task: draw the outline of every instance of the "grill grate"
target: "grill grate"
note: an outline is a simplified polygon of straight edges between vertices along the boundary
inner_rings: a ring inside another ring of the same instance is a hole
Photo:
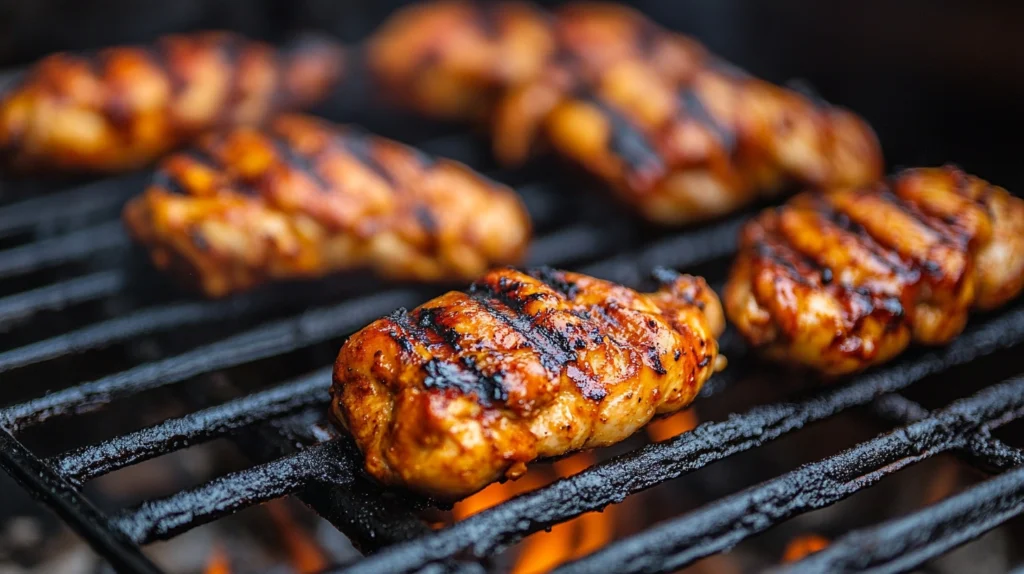
[[[241,509],[284,495],[296,495],[344,532],[369,557],[346,568],[350,572],[415,571],[435,564],[452,571],[480,571],[491,556],[526,536],[784,436],[859,405],[902,428],[723,499],[609,546],[560,569],[564,571],[667,572],[727,548],[792,516],[832,504],[909,465],[941,452],[953,452],[975,467],[998,476],[929,508],[838,539],[831,547],[788,568],[800,572],[911,568],[980,534],[1024,511],[1024,453],[990,436],[991,430],[1024,414],[1024,379],[1012,379],[933,412],[897,393],[919,381],[1024,342],[1024,302],[974,324],[947,348],[911,353],[900,360],[839,385],[702,424],[691,432],[628,452],[435,532],[415,515],[428,502],[406,496],[385,496],[358,472],[360,460],[350,441],[322,429],[332,355],[306,365],[307,374],[211,406],[209,397],[198,397],[191,413],[49,457],[41,457],[19,440],[22,434],[56,418],[64,422],[148,392],[185,387],[189,381],[242,368],[256,362],[337,342],[369,321],[400,306],[414,306],[440,290],[432,287],[354,288],[350,297],[295,312],[294,294],[287,289],[266,290],[223,301],[175,300],[163,290],[139,303],[138,296],[153,286],[137,268],[117,218],[119,205],[140,187],[144,173],[26,199],[0,207],[0,278],[18,285],[0,297],[0,327],[9,328],[60,310],[59,326],[19,338],[15,329],[6,334],[17,342],[0,353],[0,373],[10,373],[142,338],[226,325],[230,332],[201,345],[79,384],[62,388],[0,409],[0,464],[28,490],[53,508],[116,568],[128,572],[157,572],[139,545],[172,537]],[[710,267],[735,251],[737,231],[750,212],[691,231],[661,236],[603,212],[599,201],[582,193],[562,192],[557,181],[531,173],[494,172],[496,178],[516,183],[541,233],[533,245],[530,264],[564,265],[626,284],[639,285],[652,266]],[[110,515],[102,513],[81,493],[84,482],[137,463],[222,436],[234,439],[257,464],[193,487]],[[426,151],[441,150],[480,169],[491,169],[472,136],[460,133],[418,142]],[[721,344],[734,365],[712,381],[711,392],[745,375],[742,344],[728,333]],[[405,134],[401,126],[369,123],[374,131],[391,136]],[[271,315],[284,307],[291,314]]]

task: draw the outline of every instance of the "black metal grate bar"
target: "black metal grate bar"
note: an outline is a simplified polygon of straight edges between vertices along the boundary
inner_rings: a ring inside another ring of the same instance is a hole
[[[46,493],[49,505],[96,549],[102,553],[116,570],[143,574],[159,574],[159,570],[142,553],[120,530],[113,526],[107,518],[67,481],[62,478],[51,468],[27,449],[5,429],[0,429],[0,466],[24,487],[32,492],[39,492],[33,485],[41,485]]]
[[[94,445],[80,448],[54,458],[51,462],[67,479],[75,483],[80,483],[138,462],[217,437],[253,424],[296,411],[302,408],[325,403],[331,379],[331,369],[327,367],[288,383],[182,417],[168,420],[156,425]]]
[[[108,214],[116,216],[122,204],[141,189],[148,174],[133,174],[126,177],[105,180],[67,191],[48,194],[14,203],[0,208],[0,237],[5,237],[15,233],[62,221],[79,221],[90,215]]]
[[[87,258],[101,252],[128,246],[129,240],[120,221],[112,221],[50,239],[46,239],[35,243],[13,248],[0,252],[0,279],[37,270],[43,268]]]
[[[684,268],[709,262],[733,254],[737,247],[737,237],[740,229],[751,215],[744,214],[698,230],[682,234],[658,241],[637,252],[620,255],[582,268],[580,272],[604,278],[628,285],[635,285],[645,279],[644,275],[657,266]]]
[[[130,315],[115,318],[21,347],[0,352],[0,373],[59,357],[80,353],[131,339],[139,336],[200,323],[210,323],[240,316],[265,307],[271,302],[266,298],[237,298],[224,301],[203,302],[189,301],[158,306],[141,310]],[[115,286],[123,283],[123,278],[117,273],[112,282]],[[105,288],[101,280],[100,287]]]
[[[993,474],[1004,471],[1024,463],[1024,458],[1020,451],[991,436],[988,430],[990,423],[985,423],[977,433],[972,434],[956,454],[974,467]],[[871,405],[871,410],[878,416],[889,421],[905,425],[926,418],[930,413],[919,404],[896,393],[877,398]]]
[[[666,442],[650,445],[594,466],[576,475],[557,481],[546,488],[519,496],[415,543],[401,544],[353,566],[351,572],[409,572],[462,552],[481,559],[546,527],[623,500],[627,496],[680,476],[737,453],[762,445],[783,435],[851,407],[866,404],[878,397],[901,389],[930,375],[970,361],[1024,341],[1024,307],[1018,307],[981,325],[974,325],[946,348],[908,359],[858,377],[854,382],[805,401],[761,406],[721,422],[709,422]]]
[[[829,547],[779,571],[800,574],[866,571],[883,573],[908,571],[985,533],[1024,511],[1024,468],[1017,468],[940,502],[922,511],[867,529],[852,532],[840,537]]]
[[[333,306],[314,309],[292,318],[276,321],[194,350],[57,392],[4,409],[0,414],[7,428],[14,430],[44,421],[52,417],[81,412],[104,404],[116,398],[183,381],[197,375],[285,353],[343,335],[370,320],[397,307],[418,302],[422,297],[413,289],[386,292]]]
[[[830,505],[912,464],[936,454],[964,446],[968,437],[992,419],[1015,418],[1024,414],[1024,378],[1018,378],[984,390],[969,398],[958,401],[933,416],[860,444],[835,456],[806,465],[796,470],[705,506],[696,511],[661,524],[574,562],[562,565],[555,571],[563,574],[608,571],[623,573],[650,573],[671,572],[710,554],[728,549],[744,539],[795,515]]]
[[[329,442],[321,443],[284,458],[229,474],[191,489],[179,492],[168,497],[145,502],[138,508],[124,512],[115,519],[116,526],[135,542],[141,544],[170,537],[252,505],[294,493],[313,482],[325,482],[339,488],[353,481],[353,468],[349,458],[341,455],[341,438]]]
[[[61,310],[76,304],[109,296],[121,291],[127,283],[125,274],[119,270],[109,270],[95,273],[9,296],[0,299],[0,327],[6,327],[29,318],[40,312]]]

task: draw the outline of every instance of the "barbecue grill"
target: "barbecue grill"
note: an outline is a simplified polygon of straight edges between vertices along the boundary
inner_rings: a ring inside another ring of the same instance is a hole
[[[17,182],[0,184],[0,362],[6,405],[0,412],[0,465],[37,499],[49,506],[119,572],[159,572],[141,547],[281,496],[295,496],[343,532],[366,557],[336,568],[344,572],[486,571],[494,555],[525,537],[745,451],[750,451],[855,407],[896,429],[643,530],[557,568],[559,572],[670,572],[727,549],[794,516],[834,504],[921,460],[949,452],[991,478],[919,511],[843,535],[825,549],[782,569],[795,572],[902,571],[915,568],[1024,512],[1024,451],[992,433],[1024,412],[1024,362],[999,352],[1024,344],[1024,302],[973,320],[964,334],[948,347],[908,352],[902,358],[837,385],[793,391],[782,399],[709,421],[670,440],[636,448],[440,530],[432,530],[419,513],[432,503],[404,493],[385,492],[363,476],[356,447],[325,424],[331,361],[345,336],[396,307],[415,305],[443,291],[442,287],[379,284],[358,276],[335,277],[315,284],[276,286],[222,301],[199,301],[166,284],[131,247],[118,219],[120,205],[143,186],[144,173],[79,184]],[[357,121],[370,130],[461,161],[518,189],[538,229],[529,263],[558,265],[640,288],[651,268],[660,265],[704,273],[719,288],[740,227],[752,210],[684,232],[648,229],[623,215],[579,175],[545,165],[505,172],[492,164],[481,138],[471,132],[403,116],[369,105],[358,73],[342,93],[318,111],[331,119]],[[201,484],[113,512],[101,511],[82,486],[92,479],[168,453],[226,436],[238,444],[252,465]],[[709,383],[704,394],[726,394],[757,365],[732,332],[721,343],[732,365]],[[190,411],[141,429],[109,418],[165,396],[189,405]],[[955,400],[911,400],[905,391],[917,381],[962,380],[969,373],[972,384],[958,384]],[[699,29],[697,35],[728,56],[771,77],[772,66],[747,60]],[[57,452],[52,437],[96,434],[101,438]],[[664,23],[680,23],[672,7],[649,1],[644,7],[665,12]],[[842,95],[833,76],[824,75],[827,95]],[[1023,180],[991,178],[1011,189]],[[784,15],[798,3],[780,2],[777,9]],[[932,160],[911,155],[897,147],[897,158]],[[795,375],[771,370],[781,384]],[[882,142],[897,127],[881,124]],[[939,151],[954,154],[961,141]]]

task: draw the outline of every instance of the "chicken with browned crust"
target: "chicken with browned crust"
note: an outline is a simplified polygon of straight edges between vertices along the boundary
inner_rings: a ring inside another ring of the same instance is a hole
[[[161,163],[150,187],[126,206],[123,217],[131,234],[149,250],[155,266],[172,272],[214,298],[268,281],[317,277],[336,271],[368,268],[387,278],[429,281],[473,279],[494,266],[521,262],[531,232],[528,216],[515,192],[480,175],[460,163],[431,157],[401,144],[307,116],[287,115],[275,119],[266,129],[243,127],[206,136],[198,147],[172,155]]]
[[[882,184],[798,195],[782,207],[767,210],[743,229],[739,254],[724,294],[727,315],[749,342],[773,359],[808,366],[829,375],[848,374],[891,359],[913,342],[930,345],[946,344],[961,332],[972,309],[993,309],[1015,297],[1024,285],[1024,202],[1004,190],[952,167],[905,170]]]
[[[470,0],[439,0],[433,2],[416,4],[396,12],[374,33],[367,45],[367,63],[380,94],[425,115],[446,119],[477,120],[486,118],[496,98],[507,88],[537,75],[554,55],[555,49],[547,14],[531,4],[517,1],[477,2]]]
[[[529,461],[620,442],[657,416],[689,406],[706,380],[724,365],[716,340],[724,326],[720,302],[702,279],[663,270],[655,274],[662,286],[655,293],[643,294],[617,284],[579,274],[542,268],[522,272],[507,268],[492,271],[471,285],[467,292],[450,292],[411,311],[401,309],[354,334],[343,346],[335,364],[331,417],[350,432],[366,458],[366,470],[384,483],[404,486],[440,499],[464,497],[501,478],[522,476]]]
[[[17,169],[55,169],[88,172],[115,172],[144,166],[208,130],[230,126],[258,124],[280,112],[309,106],[326,97],[343,72],[344,48],[326,38],[305,36],[280,49],[224,31],[167,36],[150,45],[112,47],[90,54],[57,53],[42,60],[0,101],[0,159]]]
[[[631,11],[582,3],[565,8],[556,19],[561,57],[534,79],[511,88],[495,108],[493,130],[495,152],[506,164],[519,164],[541,144],[605,181],[627,203],[649,220],[669,224],[683,224],[719,216],[792,184],[819,186],[855,185],[872,181],[881,175],[882,161],[879,146],[870,127],[854,114],[791,90],[756,79],[714,57],[693,40],[664,30]]]

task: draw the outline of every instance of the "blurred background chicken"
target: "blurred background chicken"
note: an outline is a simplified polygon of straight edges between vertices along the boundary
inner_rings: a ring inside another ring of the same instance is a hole
[[[306,116],[288,115],[277,118],[264,130],[246,127],[207,136],[198,147],[173,155],[162,162],[147,192],[127,204],[123,217],[132,235],[149,249],[154,264],[195,285],[208,296],[217,297],[271,280],[310,278],[345,269],[371,268],[384,277],[422,281],[473,279],[492,266],[520,262],[530,235],[529,217],[515,193],[456,162],[430,157],[401,144]]]
[[[46,57],[30,68],[19,83],[0,96],[0,159],[9,166],[23,170],[55,169],[80,172],[115,172],[144,166],[206,131],[238,125],[256,125],[281,112],[310,106],[326,96],[342,75],[345,51],[338,43],[321,36],[305,36],[279,49],[224,31],[165,36],[152,45],[124,46],[102,49],[92,53],[59,53]]]

